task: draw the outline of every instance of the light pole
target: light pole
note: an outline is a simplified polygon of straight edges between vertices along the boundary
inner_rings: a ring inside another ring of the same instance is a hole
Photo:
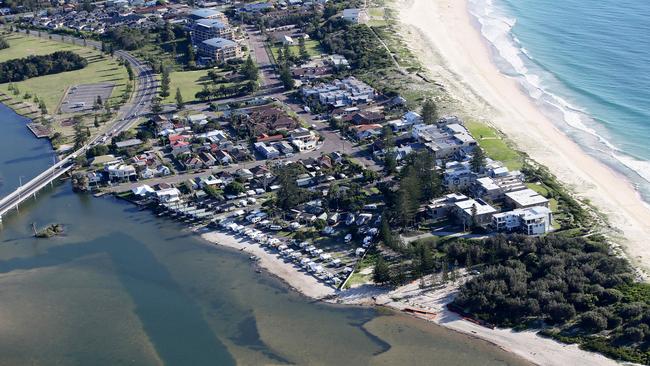
[[[19,203],[21,202],[22,196],[22,178],[25,177],[21,175],[20,177],[19,175],[19,181],[18,196],[18,200],[16,203],[16,209],[18,213],[19,211]]]

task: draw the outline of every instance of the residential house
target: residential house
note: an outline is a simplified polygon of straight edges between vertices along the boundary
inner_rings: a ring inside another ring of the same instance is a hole
[[[257,151],[267,159],[274,159],[279,157],[280,155],[279,151],[274,147],[266,144],[267,143],[261,142],[257,142],[253,144],[256,151]]]
[[[531,189],[527,188],[522,190],[505,193],[505,200],[507,205],[515,209],[520,208],[527,208],[531,207],[540,206],[548,208],[549,206],[549,200],[539,194]]]
[[[455,191],[467,189],[473,184],[477,176],[471,169],[469,161],[460,162],[456,161],[446,162],[443,177],[443,185],[449,190]]]
[[[181,163],[186,170],[189,170],[200,169],[204,167],[204,163],[200,158],[193,154],[187,156]]]
[[[342,14],[342,18],[347,21],[349,21],[355,24],[363,24],[367,23],[370,19],[370,17],[366,9],[350,8],[352,9],[344,9]]]
[[[224,165],[228,165],[234,163],[234,159],[233,158],[227,151],[221,150],[216,150],[213,154],[213,155],[220,164]]]
[[[381,123],[386,118],[382,113],[365,110],[354,114],[351,119],[352,123],[356,125]]]
[[[105,169],[108,174],[109,180],[114,181],[126,181],[137,177],[137,173],[135,167],[132,165],[119,163],[120,164],[106,165]]]
[[[303,86],[300,91],[304,98],[316,98],[321,105],[328,105],[335,108],[340,107],[368,103],[374,100],[376,96],[375,90],[368,85],[352,76],[339,80],[335,80],[328,84],[320,84],[313,86]]]
[[[382,126],[378,124],[363,124],[365,125],[351,126],[350,128],[355,134],[356,138],[359,140],[363,140],[380,136],[382,132]]]
[[[169,188],[161,189],[155,192],[155,194],[157,198],[160,202],[167,203],[176,202],[180,200],[180,195],[181,195],[180,191],[176,188],[172,187],[173,188]]]
[[[454,207],[456,202],[464,201],[468,199],[468,197],[462,194],[453,193],[445,195],[445,196],[431,201],[431,204],[427,205],[427,211],[430,217],[434,219],[447,218],[451,212],[451,209]]]
[[[291,132],[291,143],[301,152],[315,149],[319,138],[313,131],[301,127]]]
[[[480,199],[470,199],[463,201],[455,202],[453,208],[453,212],[461,223],[465,226],[486,226],[492,222],[492,217],[497,211],[495,208]]]
[[[206,151],[199,153],[199,157],[203,162],[203,166],[207,167],[214,166],[217,161],[217,159],[209,152]]]
[[[463,125],[457,124],[453,124],[440,126],[420,124],[413,126],[412,133],[412,137],[425,144],[426,147],[434,153],[436,159],[444,159],[449,158],[460,152],[467,153],[471,152],[478,145]]]
[[[494,214],[492,218],[492,226],[497,231],[503,231],[514,232],[512,231],[522,232],[527,235],[542,235],[548,233],[552,228],[552,213],[547,207],[541,206],[534,206],[529,208],[520,209]]]

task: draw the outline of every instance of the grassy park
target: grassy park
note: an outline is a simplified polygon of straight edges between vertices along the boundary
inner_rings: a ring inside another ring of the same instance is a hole
[[[117,99],[123,94],[128,80],[126,69],[115,60],[103,55],[98,51],[92,49],[60,42],[56,35],[49,39],[47,34],[43,34],[41,38],[16,34],[12,34],[5,37],[10,44],[9,48],[0,50],[0,62],[32,55],[41,55],[50,54],[57,51],[73,51],[88,60],[88,66],[80,70],[66,72],[38,77],[14,83],[21,92],[21,96],[14,96],[8,89],[9,83],[0,84],[0,91],[12,96],[20,102],[25,93],[38,96],[39,99],[43,100],[51,114],[57,108],[67,88],[79,84],[106,82],[114,83],[115,87],[110,98]]]
[[[236,83],[228,82],[224,82],[214,83],[208,75],[209,69],[203,69],[205,70],[182,71],[174,71],[170,73],[170,95],[161,102],[164,104],[172,104],[176,103],[175,97],[177,88],[180,88],[181,94],[185,102],[190,102],[197,101],[196,93],[202,90],[205,85],[212,87],[217,87],[220,85],[226,86],[231,86]],[[224,71],[221,71],[220,75],[224,75]]]
[[[211,83],[210,79],[207,75],[209,70],[198,70],[194,71],[175,71],[170,73],[170,95],[162,101],[165,104],[171,104],[175,103],[176,88],[180,88],[184,101],[189,102],[196,100],[195,95],[198,92],[202,90],[204,84],[210,85]]]
[[[305,40],[305,47],[308,53],[312,58],[321,55],[322,53],[319,42],[315,40]],[[291,53],[295,56],[299,56],[299,45],[297,44],[289,46]],[[271,48],[274,58],[277,59],[278,53],[278,49],[282,48],[281,44],[276,46],[272,46]]]

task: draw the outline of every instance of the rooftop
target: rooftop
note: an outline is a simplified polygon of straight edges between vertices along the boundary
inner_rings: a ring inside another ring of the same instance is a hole
[[[201,42],[204,44],[215,48],[219,48],[232,47],[236,46],[236,43],[230,40],[222,38],[212,38]]]
[[[511,192],[506,193],[506,196],[515,202],[519,205],[524,206],[530,206],[546,204],[549,200],[547,199],[531,189],[527,188],[522,190]]]

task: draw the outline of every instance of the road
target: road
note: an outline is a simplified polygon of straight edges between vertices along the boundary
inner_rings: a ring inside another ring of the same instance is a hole
[[[86,150],[97,144],[105,142],[112,137],[132,127],[142,115],[148,113],[151,103],[156,92],[157,82],[151,69],[125,51],[116,51],[115,55],[129,62],[137,76],[137,88],[130,101],[120,108],[114,121],[106,133],[92,138],[87,144],[62,159],[54,165],[0,200],[0,222],[5,214],[31,196],[35,196],[38,191],[73,168],[76,157],[85,154]],[[88,41],[86,46],[101,47],[98,42]],[[73,37],[65,36],[69,42],[84,42]]]

